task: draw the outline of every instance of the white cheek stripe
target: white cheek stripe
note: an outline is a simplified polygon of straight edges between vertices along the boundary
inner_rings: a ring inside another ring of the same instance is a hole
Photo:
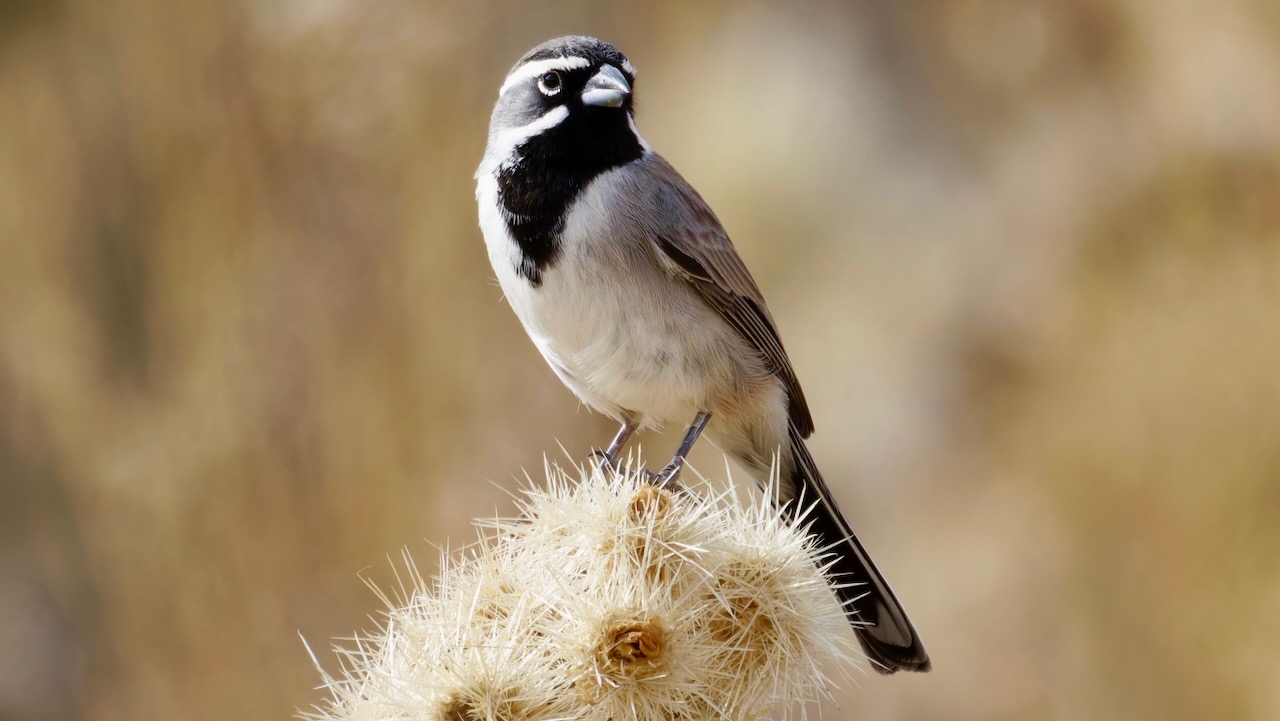
[[[514,69],[505,80],[499,92],[500,97],[513,87],[550,71],[568,71],[591,66],[591,61],[585,58],[572,56],[531,61]]]
[[[532,122],[521,127],[511,128],[501,131],[490,138],[484,160],[477,172],[477,177],[483,173],[494,173],[500,168],[511,163],[515,159],[517,149],[530,139],[563,122],[569,114],[569,109],[562,105],[554,108]]]
[[[621,69],[625,71],[629,75],[636,78],[636,71],[634,67],[630,61],[625,58],[622,62]]]
[[[634,115],[628,112],[628,122],[630,129],[644,152],[647,155],[652,152],[650,146],[639,133],[635,120]]]

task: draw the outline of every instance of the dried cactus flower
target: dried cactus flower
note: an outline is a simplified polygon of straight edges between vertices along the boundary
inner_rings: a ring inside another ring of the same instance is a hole
[[[580,472],[577,484],[559,469],[548,469],[547,488],[526,490],[519,518],[485,524],[490,532],[460,557],[445,556],[438,580],[429,586],[410,566],[410,584],[390,606],[382,627],[338,651],[344,663],[338,675],[323,675],[333,698],[305,717],[318,721],[545,721],[569,719],[612,721],[751,720],[825,696],[830,684],[823,667],[846,672],[854,656],[848,622],[820,569],[822,555],[797,527],[781,519],[767,498],[745,506],[726,493],[709,496],[648,486],[637,473]]]

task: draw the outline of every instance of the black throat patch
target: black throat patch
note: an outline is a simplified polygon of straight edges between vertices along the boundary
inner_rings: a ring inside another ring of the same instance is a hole
[[[498,195],[508,229],[522,253],[516,271],[536,288],[542,284],[544,272],[554,266],[560,255],[560,236],[564,229],[569,208],[597,175],[640,158],[644,151],[628,122],[628,113],[619,109],[586,107],[577,104],[560,124],[528,140],[516,150],[519,159],[502,170],[497,177]]]

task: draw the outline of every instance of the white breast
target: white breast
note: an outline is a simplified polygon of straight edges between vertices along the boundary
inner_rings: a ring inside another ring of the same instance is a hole
[[[642,235],[616,226],[621,221],[606,203],[617,182],[617,169],[598,177],[575,203],[567,217],[557,263],[544,271],[542,285],[536,288],[516,272],[522,256],[499,209],[497,184],[491,175],[481,174],[477,189],[481,224],[492,265],[507,299],[540,352],[564,382],[589,406],[618,419],[626,412],[642,414],[646,423],[688,422],[696,412],[734,394],[744,376],[759,373],[743,341],[684,284],[658,266]]]
[[[593,394],[568,372],[567,364],[561,360],[561,350],[555,340],[555,318],[561,314],[573,312],[573,299],[546,287],[534,288],[527,278],[519,276],[518,271],[522,258],[521,250],[508,230],[505,219],[500,210],[497,181],[491,173],[480,172],[477,176],[477,197],[480,225],[486,244],[489,258],[505,297],[536,347],[559,377],[577,396],[594,409],[620,419],[620,409]],[[552,283],[553,288],[560,284]]]

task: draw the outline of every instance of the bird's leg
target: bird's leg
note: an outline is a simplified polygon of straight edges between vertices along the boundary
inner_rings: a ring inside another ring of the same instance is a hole
[[[592,458],[600,458],[599,469],[604,472],[617,473],[619,469],[617,461],[619,453],[637,429],[639,424],[629,417],[624,420],[623,424],[606,450],[602,452],[597,450],[591,454]]]
[[[669,464],[656,474],[651,474],[650,479],[655,485],[664,486],[670,485],[677,480],[685,462],[685,458],[709,422],[711,415],[708,411],[699,411],[693,422],[688,429],[683,440]]]

